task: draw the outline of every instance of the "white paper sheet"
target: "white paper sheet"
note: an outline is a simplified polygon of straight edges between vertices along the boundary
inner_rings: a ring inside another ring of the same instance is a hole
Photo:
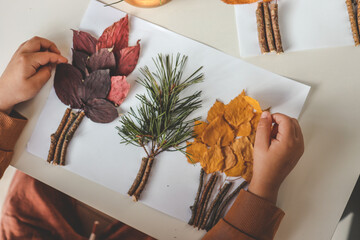
[[[282,38],[283,47],[285,52],[301,51],[319,48],[324,48],[354,45],[349,19],[345,2],[345,0],[278,0],[279,10],[279,25]],[[261,55],[259,46],[255,12],[257,7],[257,3],[254,4],[235,5],[235,12],[237,25],[240,55],[243,57],[247,57]]]
[[[205,81],[189,90],[189,93],[200,89],[203,90],[203,107],[196,112],[196,116],[200,116],[205,119],[208,111],[217,98],[227,103],[245,88],[249,96],[258,99],[264,109],[270,106],[274,112],[282,112],[296,118],[300,113],[310,87],[269,72],[207,46],[135,17],[130,17],[130,45],[141,39],[141,52],[137,69],[127,78],[132,86],[129,95],[120,108],[120,112],[126,113],[130,106],[135,106],[139,103],[135,98],[135,94],[144,93],[144,88],[135,83],[135,79],[140,76],[138,68],[147,65],[153,68],[152,57],[156,57],[158,53],[181,53],[190,56],[185,76],[191,73],[199,67],[204,65]],[[96,124],[85,118],[81,124],[69,146],[67,156],[67,164],[64,168],[125,195],[134,180],[144,154],[142,149],[130,145],[118,144],[121,140],[114,127],[119,125],[118,120],[108,124]],[[148,183],[141,197],[141,201],[151,207],[184,221],[188,221],[191,215],[189,207],[193,202],[197,190],[200,167],[187,163],[185,156],[177,152],[163,152],[156,160]],[[56,129],[66,107],[58,99],[54,90],[52,90],[28,145],[27,151],[46,160],[50,142],[50,136]],[[80,29],[91,32],[98,37],[107,26],[125,16],[124,12],[111,8],[104,8],[102,4],[92,0],[82,20]]]

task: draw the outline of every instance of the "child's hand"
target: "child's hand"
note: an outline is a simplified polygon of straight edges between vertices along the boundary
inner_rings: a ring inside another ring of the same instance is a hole
[[[295,166],[302,155],[304,151],[304,147],[303,136],[298,121],[282,114],[274,114],[271,116],[269,112],[264,112],[258,126],[256,136],[254,151],[254,160],[253,177],[249,187],[249,191],[263,198],[275,203],[277,198],[278,191],[282,182]],[[273,121],[275,123],[273,127],[272,126]]]
[[[0,111],[9,114],[14,106],[15,105],[21,102],[29,100],[35,96],[49,79],[51,75],[52,64],[62,63],[66,63],[67,59],[62,56],[54,43],[46,39],[38,37],[35,37],[22,44],[13,56],[4,72],[0,78]]]

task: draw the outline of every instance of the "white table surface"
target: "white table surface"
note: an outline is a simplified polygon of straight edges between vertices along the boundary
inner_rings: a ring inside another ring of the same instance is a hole
[[[271,55],[246,59],[247,61],[281,75],[309,85],[312,89],[300,119],[305,139],[306,151],[298,165],[282,185],[277,204],[287,213],[275,238],[281,240],[330,239],[347,202],[359,174],[360,138],[359,75],[360,48],[346,47],[284,54],[279,56]],[[52,85],[52,79],[34,100],[17,106],[18,110],[30,119],[16,146],[15,154],[12,162],[13,166],[63,192],[159,239],[200,239],[204,232],[198,232],[185,223],[154,210],[139,203],[134,203],[128,198],[69,172],[59,167],[55,167],[38,158],[31,155],[24,150]],[[48,38],[56,43],[62,52],[68,51],[67,39],[71,38],[71,28],[77,29],[89,0],[76,0],[50,1],[40,0],[24,1],[16,0],[10,1],[0,0],[0,73],[4,70],[13,53],[22,42],[35,35]],[[231,55],[239,57],[233,6],[224,5],[220,0],[173,0],[169,3],[157,9],[146,9],[136,8],[123,3],[115,5],[124,11],[147,20],[181,34],[209,45]]]

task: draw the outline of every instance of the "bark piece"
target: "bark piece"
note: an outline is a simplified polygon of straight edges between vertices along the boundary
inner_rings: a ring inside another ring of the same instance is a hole
[[[270,52],[275,52],[276,50],[274,42],[274,38],[272,26],[270,13],[269,8],[269,4],[268,2],[264,2],[263,5],[264,14],[265,26],[266,37],[268,45]]]
[[[149,158],[145,157],[141,159],[142,160],[140,168],[134,182],[133,183],[131,187],[128,192],[128,195],[131,196],[134,194],[140,183],[146,168]]]
[[[346,2],[349,18],[354,41],[355,42],[355,46],[358,46],[360,44],[359,33],[357,26],[356,20],[354,12],[353,3],[352,5],[352,0],[346,0]]]
[[[215,176],[215,179],[213,180],[209,190],[207,194],[205,202],[201,213],[200,214],[200,219],[198,223],[198,230],[200,229],[203,223],[206,213],[207,206],[210,198],[212,194],[212,192],[217,182],[218,176]]]
[[[60,160],[61,152],[63,144],[66,134],[68,131],[70,127],[71,127],[77,116],[77,114],[73,113],[72,112],[68,119],[66,124],[62,131],[60,136],[56,147],[55,152],[53,163],[54,164],[59,164]]]
[[[278,19],[278,4],[276,3],[272,3],[274,4],[270,4],[270,12],[272,25],[274,36],[275,44],[276,48],[276,52],[279,54],[284,52],[283,49],[282,44],[280,31]]]
[[[269,49],[267,43],[265,32],[264,13],[263,8],[264,10],[263,2],[258,2],[258,6],[256,12],[257,26],[258,34],[258,38],[260,49],[262,54],[269,52]]]
[[[74,122],[68,132],[66,133],[63,145],[61,151],[60,161],[60,165],[64,166],[65,164],[66,154],[68,145],[74,135],[76,131],[83,119],[85,115],[85,114],[82,110],[77,116]]]
[[[192,211],[192,215],[188,223],[189,225],[193,225],[195,218],[195,217],[197,210],[200,196],[203,184],[203,179],[205,172],[203,169],[201,169],[200,174],[200,178],[199,185],[196,197],[194,203],[192,207],[190,207]]]
[[[55,133],[51,135],[51,143],[48,155],[47,162],[51,163],[50,162],[54,160],[55,149],[57,145],[58,140],[64,127],[66,124],[68,119],[71,112],[71,108],[67,108],[59,125]]]
[[[140,183],[138,187],[132,197],[134,201],[138,201],[142,192],[144,189],[150,175],[150,174],[154,160],[154,157],[150,157],[147,163],[146,168],[144,172],[144,174]]]
[[[209,230],[207,228],[208,224],[212,225],[211,223],[213,218],[220,204],[222,200],[232,185],[232,183],[230,182],[226,182],[221,188],[216,196],[207,212],[203,222],[201,226],[201,229],[204,229]],[[213,217],[210,218],[210,216],[213,216]],[[210,229],[212,227],[208,228]],[[207,222],[209,221],[209,223]]]

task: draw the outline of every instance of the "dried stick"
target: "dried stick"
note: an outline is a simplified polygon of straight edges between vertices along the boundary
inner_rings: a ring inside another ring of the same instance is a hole
[[[244,181],[230,194],[225,199],[220,206],[216,214],[216,216],[214,222],[214,226],[219,221],[222,213],[225,208],[234,197],[239,193],[242,188],[244,188],[247,183],[248,182]]]
[[[198,208],[196,214],[194,224],[195,227],[199,225],[198,224],[200,220],[201,214],[203,210],[204,204],[206,200],[207,194],[211,186],[214,179],[215,179],[216,173],[213,173],[205,186],[203,191],[201,197]]]
[[[206,213],[207,206],[210,198],[212,194],[212,192],[214,188],[218,178],[218,176],[216,176],[212,183],[212,184],[207,194],[207,195],[203,208],[202,212],[200,214],[200,219],[198,223],[198,230],[200,229],[203,223]]]
[[[57,143],[58,140],[70,114],[71,110],[70,108],[67,108],[59,125],[56,131],[56,132],[51,135],[51,142],[48,155],[47,162],[49,162],[53,161],[55,152],[55,150]]]
[[[276,47],[276,51],[278,54],[284,52],[283,49],[282,44],[280,31],[278,19],[278,4],[276,3],[272,3],[274,4],[270,4],[270,11],[272,26],[274,34],[275,43]]]
[[[203,179],[205,172],[202,167],[200,173],[200,178],[199,185],[197,193],[193,206],[190,207],[192,212],[192,215],[188,223],[189,225],[193,225],[194,222],[197,209],[200,196],[203,184]]]
[[[358,32],[360,35],[360,0],[357,0],[357,20],[358,28]],[[359,40],[360,40],[360,36],[359,35]]]
[[[65,161],[67,149],[69,143],[73,137],[76,131],[83,119],[85,115],[85,114],[82,110],[77,116],[74,122],[68,132],[66,133],[63,145],[61,151],[60,161],[60,165],[65,165]]]
[[[256,12],[257,26],[258,34],[258,38],[260,49],[262,54],[269,52],[265,32],[264,18],[263,9],[263,4],[262,2],[258,2],[258,6]]]
[[[65,136],[68,130],[71,126],[75,120],[77,116],[77,114],[71,113],[67,121],[65,126],[62,131],[57,143],[54,156],[53,163],[54,164],[58,164],[60,160],[62,146],[65,138]]]
[[[356,20],[354,12],[353,3],[352,5],[352,0],[346,0],[346,2],[349,18],[351,26],[353,37],[355,44],[355,46],[358,46],[360,44],[359,33],[357,26]]]
[[[133,183],[131,187],[128,192],[128,195],[131,196],[132,196],[138,187],[142,179],[142,177],[144,174],[148,161],[149,158],[145,157],[142,159],[141,165],[134,182]]]
[[[144,189],[149,177],[154,160],[154,157],[152,156],[150,156],[145,169],[144,174],[140,183],[134,194],[132,196],[134,201],[138,201],[138,198],[139,200],[141,194]]]
[[[209,223],[210,223],[212,218],[211,219],[210,216],[212,215],[212,216],[216,215],[211,213],[216,212],[219,205],[226,194],[232,185],[232,182],[226,182],[221,188],[212,203],[208,211],[207,212],[203,222],[201,226],[201,229],[207,229],[208,224],[207,223],[209,219],[209,217],[210,219]]]
[[[266,37],[268,45],[270,52],[275,52],[276,50],[274,42],[274,38],[270,15],[269,6],[268,2],[264,2],[263,5],[264,13],[265,27]]]

